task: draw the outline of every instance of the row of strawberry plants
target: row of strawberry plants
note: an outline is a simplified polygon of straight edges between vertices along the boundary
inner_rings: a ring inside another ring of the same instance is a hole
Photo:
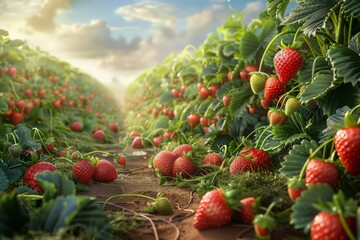
[[[129,110],[127,121],[133,138],[125,139],[135,148],[158,147],[158,153],[149,161],[161,177],[160,183],[173,180],[180,185],[193,183],[199,194],[203,196],[194,218],[194,227],[201,230],[231,223],[234,210],[239,214],[251,215],[251,220],[239,220],[245,223],[253,223],[257,236],[270,235],[276,225],[288,226],[292,230],[301,229],[313,239],[324,239],[331,231],[333,239],[355,239],[358,202],[358,175],[360,140],[359,114],[360,98],[359,92],[360,34],[359,30],[360,4],[356,1],[301,1],[284,16],[289,1],[267,0],[268,10],[260,15],[247,26],[242,26],[242,14],[234,14],[215,34],[210,34],[199,48],[189,46],[177,55],[171,55],[161,64],[143,73],[129,87],[126,105]],[[206,161],[208,152],[219,155],[220,160]],[[184,148],[180,156],[176,154],[176,147]],[[260,206],[254,211],[255,196]],[[272,183],[263,183],[265,177]]]

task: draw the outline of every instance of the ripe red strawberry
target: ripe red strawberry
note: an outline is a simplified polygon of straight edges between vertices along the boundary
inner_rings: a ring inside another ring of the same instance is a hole
[[[62,107],[60,99],[53,101],[52,104],[53,105],[55,109],[59,111],[61,108]]]
[[[42,99],[44,99],[46,96],[46,90],[44,89],[39,89],[38,92],[38,97]]]
[[[266,81],[264,91],[264,99],[269,102],[279,97],[284,94],[286,90],[285,85],[281,82],[280,82],[278,78],[274,77],[269,77]]]
[[[285,106],[285,113],[288,117],[289,116],[298,110],[300,106],[301,105],[299,100],[297,98],[291,97],[293,98],[290,98],[286,101]]]
[[[217,153],[210,153],[206,155],[202,163],[204,165],[209,164],[207,165],[212,165],[221,166],[221,165],[223,161],[222,157]]]
[[[140,136],[140,133],[136,131],[131,131],[133,132],[130,132],[129,136],[131,137],[135,137]]]
[[[71,126],[69,126],[71,130],[77,132],[81,132],[83,130],[83,126],[81,122],[77,121],[73,121],[70,125]]]
[[[256,108],[254,107],[249,107],[248,109],[251,114],[257,113],[256,112]]]
[[[202,198],[196,211],[193,221],[193,225],[196,229],[201,230],[222,226],[227,224],[231,222],[232,217],[232,213],[231,208],[227,205],[223,190],[219,189],[215,189],[206,193]]]
[[[172,176],[175,177],[177,176],[175,175],[179,175],[183,178],[187,178],[191,177],[194,173],[195,167],[195,165],[188,157],[184,156],[179,156],[174,162],[172,169]]]
[[[194,127],[199,124],[200,120],[200,117],[196,114],[190,114],[187,118],[188,124],[192,127]]]
[[[204,117],[201,117],[200,120],[200,124],[205,127],[208,127],[209,125],[209,119]]]
[[[208,98],[208,97],[211,93],[207,88],[203,87],[201,87],[199,91],[199,98],[202,100],[204,100]]]
[[[112,182],[116,180],[118,176],[117,171],[113,164],[108,161],[104,159],[102,159],[96,164],[95,169],[95,170],[93,178],[95,181],[102,182]]]
[[[138,136],[134,138],[132,142],[132,148],[134,148],[139,149],[144,148],[143,141],[142,143],[142,138],[139,136]]]
[[[269,111],[268,113],[270,125],[274,126],[277,125],[282,125],[286,122],[287,118],[287,117],[283,111],[281,110],[272,110],[274,111]]]
[[[116,159],[118,160],[116,160],[119,165],[124,166],[125,166],[127,162],[127,158],[123,155],[121,155]]]
[[[11,117],[10,115],[11,121],[11,122],[13,125],[17,125],[18,124],[23,120],[24,116],[23,112],[12,112]]]
[[[119,132],[118,131],[118,127],[116,123],[109,123],[108,126],[109,129],[115,133]]]
[[[289,196],[292,201],[296,201],[297,198],[301,196],[301,194],[306,188],[306,187],[303,181],[301,181],[297,178],[295,177],[290,179],[289,178],[288,185],[288,192]]]
[[[239,219],[242,223],[251,224],[253,224],[252,223],[254,219],[254,206],[256,203],[256,199],[253,197],[249,197],[242,199],[240,202],[241,204],[239,208],[239,213],[238,211],[237,215]]]
[[[160,147],[160,146],[164,139],[163,140],[163,136],[159,135],[161,136],[155,136],[153,139],[153,145],[156,147]]]
[[[193,149],[191,145],[189,144],[182,144],[178,146],[172,151],[177,157],[179,157],[188,153],[192,151]]]
[[[252,90],[254,94],[257,94],[264,90],[266,81],[268,78],[266,74],[260,73],[255,73],[251,75],[250,80],[250,85]]]
[[[164,176],[172,176],[173,166],[174,163],[177,158],[177,155],[170,151],[165,150],[160,152],[154,157],[153,164],[154,168],[160,171],[160,173]]]
[[[15,105],[19,111],[22,111],[20,112],[24,111],[25,107],[25,101],[23,100],[19,100],[15,102]]]
[[[276,54],[274,58],[274,64],[275,70],[278,76],[281,83],[285,84],[293,78],[296,74],[302,67],[304,62],[304,58],[302,54],[298,51],[292,48],[284,48],[279,51]]]
[[[321,240],[325,239],[330,240],[345,240],[349,239],[342,225],[340,218],[338,214],[334,214],[327,212],[319,212],[315,217],[312,222],[310,232],[312,240]],[[351,231],[354,233],[356,232],[356,217],[346,217],[345,219]]]
[[[105,139],[105,133],[104,131],[99,129],[100,130],[96,130],[92,135],[92,137],[96,140],[100,142],[103,142]]]
[[[276,222],[274,218],[269,215],[267,215],[259,214],[255,216],[253,223],[254,228],[256,235],[260,238],[269,237],[272,231],[276,226]]]
[[[213,84],[211,85],[210,85],[209,89],[211,97],[214,99],[216,98],[216,95],[219,88],[220,90],[221,85],[219,84]]]
[[[343,166],[350,174],[355,175],[360,175],[360,127],[356,126],[346,127],[341,129],[336,132],[335,137],[335,148],[341,162]]]
[[[24,90],[24,95],[29,98],[33,97],[32,96],[32,90],[29,88],[28,88]]]
[[[306,168],[305,174],[306,186],[319,183],[328,183],[331,187],[336,187],[338,183],[340,178],[338,170],[335,165],[332,164],[323,160],[313,159],[311,159],[307,165]]]
[[[39,98],[35,98],[31,100],[33,101],[32,102],[35,107],[40,106],[41,100]]]
[[[163,134],[163,136],[166,140],[166,138],[170,138],[170,139],[174,137],[175,135],[176,134],[172,131],[165,131]]]
[[[9,68],[8,66],[8,71],[7,72],[10,77],[13,78],[16,76],[17,72],[17,68],[14,66],[10,66]]]
[[[56,168],[52,163],[48,162],[38,162],[28,167],[23,176],[23,180],[26,185],[30,188],[39,192],[39,193],[43,193],[43,191],[37,180],[35,179],[36,175],[45,171],[54,171],[57,169]]]
[[[79,160],[74,163],[72,168],[75,179],[79,182],[84,184],[88,184],[93,178],[95,170],[93,163],[90,162],[90,161],[83,159],[81,160]]]
[[[222,99],[224,106],[229,106],[230,105],[231,97],[227,95],[222,98]]]
[[[254,149],[256,148],[249,149],[246,147],[239,153],[242,155],[234,159],[230,165],[230,174],[235,174],[259,169],[260,170],[266,169],[269,167],[270,163],[270,158],[268,154],[264,151],[260,149]]]

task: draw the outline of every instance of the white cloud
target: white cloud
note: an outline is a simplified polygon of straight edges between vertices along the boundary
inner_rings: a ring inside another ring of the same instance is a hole
[[[245,13],[244,20],[244,24],[247,25],[252,19],[257,18],[258,14],[262,11],[264,11],[268,8],[266,8],[266,4],[262,1],[259,0],[252,2],[246,4],[245,9],[242,11]]]

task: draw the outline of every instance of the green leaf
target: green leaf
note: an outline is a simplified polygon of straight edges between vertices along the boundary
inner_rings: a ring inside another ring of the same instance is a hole
[[[320,107],[324,113],[325,114],[329,116],[333,114],[337,109],[342,107],[345,106],[349,106],[350,108],[354,107],[358,104],[360,103],[360,93],[358,85],[354,87],[350,84],[341,84],[340,86],[327,93],[325,97],[320,99],[318,103]]]
[[[233,42],[226,44],[223,49],[222,53],[227,57],[232,56],[237,50],[238,46]]]
[[[5,29],[0,29],[0,36],[8,36],[9,35],[8,31],[4,30]]]
[[[360,57],[358,53],[344,46],[340,45],[334,45],[330,47],[327,53],[329,57],[331,64],[333,67],[334,73],[336,73],[338,77],[344,77],[344,83],[351,83],[354,87],[360,80]]]
[[[279,15],[282,17],[284,17],[284,15],[287,5],[288,7],[289,0],[267,0],[267,6],[268,12],[271,17],[276,18],[277,15]]]
[[[276,149],[278,149],[282,144],[280,140],[275,138],[273,133],[272,128],[268,128],[264,133],[262,128],[257,129],[255,140],[256,138],[257,140],[257,141],[256,145],[260,148],[265,151],[270,151]]]
[[[296,200],[292,207],[293,212],[290,216],[290,224],[294,225],[295,229],[303,229],[305,233],[308,233],[310,229],[312,220],[319,212],[314,206],[314,204],[319,204],[317,203],[331,201],[334,194],[334,190],[327,184],[316,184],[308,187],[308,189],[302,192],[301,196]]]
[[[302,83],[310,83],[313,78],[312,74],[313,68],[314,66],[314,75],[315,77],[315,73],[320,71],[323,70],[331,70],[331,66],[329,64],[325,59],[325,58],[319,56],[319,57],[316,58],[316,62],[313,57],[306,60],[302,68],[299,72],[298,77],[298,81],[300,81]]]
[[[22,177],[24,172],[18,168],[12,168],[14,169],[9,169],[6,173],[9,180],[11,184],[13,183],[17,183]]]
[[[253,93],[250,87],[250,85],[244,85],[236,91],[231,95],[231,101],[229,107],[231,115],[235,118],[237,117],[241,117],[241,116],[246,109],[247,104],[248,104],[253,96]]]
[[[15,238],[15,235],[20,235],[25,232],[25,228],[29,220],[28,214],[24,206],[18,199],[15,191],[8,194],[0,195],[0,239],[11,239]]]
[[[260,46],[261,46],[258,39],[256,35],[251,32],[247,31],[242,37],[240,41],[240,53],[244,61],[247,62],[252,61],[256,55],[258,51]]]
[[[36,178],[44,191],[44,197],[43,199],[45,202],[54,199],[59,196],[68,196],[75,195],[76,193],[75,185],[73,181],[69,180],[66,175],[62,175],[61,172],[57,171],[52,172],[48,171],[43,172],[45,173],[38,174],[37,173]]]
[[[357,0],[344,0],[344,4],[343,5],[345,13],[350,14],[348,15],[353,15],[354,18],[356,18],[360,16],[360,2]]]
[[[9,181],[6,174],[5,173],[1,168],[0,170],[0,193],[6,191],[9,186]]]
[[[156,120],[154,124],[153,129],[164,128],[162,129],[167,129],[169,126],[169,118],[166,116],[159,116]]]
[[[331,72],[327,71],[321,71],[316,74],[313,80],[310,84],[308,84],[304,90],[304,91],[300,97],[300,102],[305,103],[311,100],[320,98],[321,97],[327,93],[334,85],[333,84],[333,75]]]
[[[12,39],[9,45],[12,47],[17,47],[21,46],[25,44],[25,42],[19,39],[14,39],[13,41]]]
[[[310,138],[306,131],[305,132],[306,127],[306,123],[307,124],[305,120],[299,112],[296,112],[291,115],[290,115],[286,121],[283,125],[277,125],[273,127],[273,130],[275,138],[279,139],[287,144],[290,144],[296,140],[303,138]]]
[[[350,39],[349,44],[349,49],[350,49],[355,52],[360,54],[360,32],[358,33]]]
[[[174,98],[171,91],[166,91],[168,92],[165,92],[161,95],[159,100],[160,104],[164,104],[169,102],[173,100]]]
[[[310,150],[315,150],[318,146],[318,145],[314,140],[310,141],[306,139],[304,139],[300,144],[294,145],[287,156],[285,156],[284,160],[281,164],[281,168],[279,169],[280,173],[289,178],[299,176],[302,169],[310,154]]]
[[[268,20],[263,22],[261,31],[258,37],[259,38],[259,42],[262,47],[266,48],[267,46],[276,35],[277,35],[278,31],[278,29],[277,31],[278,26],[277,22],[271,19]]]
[[[294,8],[293,8],[289,14],[282,23],[282,25],[285,25],[298,22],[302,22],[303,26],[304,34],[308,36],[315,35],[316,31],[320,28],[324,27],[328,16],[331,12],[332,8],[333,8],[337,5],[338,1],[334,0],[305,0],[307,1],[302,1]]]
[[[69,196],[65,197],[61,196],[49,202],[44,203],[43,205],[34,217],[30,220],[29,227],[30,230],[47,232],[56,235],[59,230],[73,226],[82,229],[88,237],[99,239],[108,239],[111,232],[107,217],[102,208],[97,204],[95,200],[91,200],[90,198],[82,196],[78,197],[74,196]]]
[[[3,98],[4,97],[0,96],[0,112],[6,112],[8,110],[8,106],[6,102]]]

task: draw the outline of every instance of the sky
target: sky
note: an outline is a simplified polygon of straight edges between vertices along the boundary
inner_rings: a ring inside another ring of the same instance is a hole
[[[189,44],[198,47],[206,38],[208,34],[216,31],[229,17],[233,12],[245,11],[244,24],[248,23],[262,11],[266,10],[266,0],[158,0],[17,0],[0,0],[0,28],[9,31],[10,37],[26,40],[30,46],[37,47],[93,76],[101,82],[108,84],[116,82],[126,86],[146,69],[150,69],[158,63],[162,63],[164,59],[172,53],[178,54]]]

